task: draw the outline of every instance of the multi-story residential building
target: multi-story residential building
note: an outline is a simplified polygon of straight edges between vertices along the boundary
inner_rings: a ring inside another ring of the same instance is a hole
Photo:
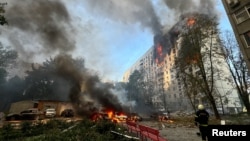
[[[142,70],[142,68],[145,73],[146,73],[145,80],[146,82],[149,79],[155,79],[156,77],[156,73],[157,67],[155,63],[154,64],[153,55],[153,48],[151,48],[141,57],[140,58],[140,59],[135,62],[132,67],[131,67],[124,73],[123,78],[123,82],[128,82],[129,80],[129,76],[136,70]]]
[[[229,20],[231,24],[237,40],[241,51],[247,64],[248,68],[249,71],[250,69],[250,1],[248,0],[222,0],[225,10],[228,16]]]
[[[164,44],[165,52],[162,56],[162,52],[160,52],[160,57],[155,54],[158,50],[162,51],[163,49],[156,50],[161,46],[157,43],[142,56],[125,74],[126,78],[136,69],[141,69],[148,70],[147,72],[153,76],[148,78],[156,80],[158,94],[152,97],[152,101],[157,108],[163,107],[173,111],[178,110],[191,110],[190,102],[186,95],[185,90],[183,87],[183,83],[181,79],[176,77],[177,73],[175,67],[175,59],[178,55],[178,52],[181,46],[182,37],[174,33],[180,33],[173,27],[169,32],[163,35],[159,41],[164,40],[170,40],[172,41],[165,44],[161,42],[162,46]],[[218,95],[216,99],[217,106],[220,110],[221,106],[226,112],[228,111],[235,112],[236,109],[240,109],[241,106],[236,89],[229,83],[228,79],[232,78],[228,67],[225,61],[221,52],[222,50],[220,45],[218,42],[218,35],[214,33],[213,37],[212,45],[213,45],[212,49],[214,69],[216,69],[215,77],[215,81],[214,92]],[[196,105],[204,101],[204,95],[201,94],[196,97],[197,101]],[[194,67],[188,71],[194,74],[199,74],[199,69]],[[207,44],[211,45],[211,40],[207,39]],[[202,52],[204,52],[208,49],[204,48],[203,47]],[[175,27],[179,27],[178,23]],[[128,83],[128,78],[127,80],[123,79]],[[157,59],[157,61],[154,60]]]

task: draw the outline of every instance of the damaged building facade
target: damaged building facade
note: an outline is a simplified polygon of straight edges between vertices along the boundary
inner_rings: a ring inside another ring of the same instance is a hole
[[[184,18],[172,27],[169,31],[165,33],[161,36],[157,34],[154,38],[154,45],[130,68],[125,72],[123,79],[124,82],[128,82],[130,74],[132,74],[134,70],[146,70],[147,74],[147,78],[143,79],[146,81],[149,78],[155,81],[155,87],[157,92],[151,99],[153,104],[157,109],[161,109],[173,111],[177,111],[181,110],[185,111],[189,111],[193,110],[184,88],[183,83],[181,79],[177,77],[177,71],[175,68],[175,60],[177,56],[181,46],[182,38],[180,34],[180,27],[185,26],[190,18]],[[218,73],[214,74],[215,78],[214,93],[215,94],[220,96],[215,96],[216,100],[216,105],[219,112],[232,113],[236,113],[242,109],[240,101],[238,96],[237,91],[234,87],[228,80],[232,78],[228,67],[223,57],[222,48],[220,45],[218,38],[218,34],[211,35],[216,37],[213,38],[213,48],[212,52],[213,56],[214,68]],[[196,105],[202,103],[209,107],[209,105],[206,101],[204,95],[201,93],[196,96],[194,101]],[[198,74],[199,68],[192,68],[190,73]],[[206,48],[202,48],[202,52],[206,52]]]

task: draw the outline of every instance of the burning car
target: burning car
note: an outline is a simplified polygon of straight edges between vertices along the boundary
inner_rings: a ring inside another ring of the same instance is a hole
[[[133,121],[142,121],[142,118],[139,114],[135,113],[130,113],[128,117],[128,120]]]
[[[108,114],[109,113],[100,112],[96,112],[91,115],[91,120],[93,121],[106,120],[111,120],[111,119]]]
[[[113,120],[116,120],[116,122],[125,122],[127,119],[128,118],[127,115],[126,115],[122,113],[115,113],[115,117],[114,115]]]
[[[104,110],[101,110],[101,112],[96,112],[92,114],[91,118],[93,121],[104,120],[109,120],[116,123],[124,122],[126,121],[128,117],[124,113],[120,112],[115,112],[111,110],[107,110],[108,109]]]

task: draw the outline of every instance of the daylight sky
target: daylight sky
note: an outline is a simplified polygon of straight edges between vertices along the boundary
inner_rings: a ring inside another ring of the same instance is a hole
[[[37,9],[31,6],[38,0],[0,0],[1,4],[7,2],[5,8],[7,21],[9,18],[9,23],[8,27],[0,27],[1,34],[0,41],[6,46],[10,46],[17,50],[19,54],[19,60],[25,62],[34,62],[40,63],[57,54],[59,49],[49,50],[45,50],[44,47],[46,42],[41,40],[45,37],[35,24],[39,25],[38,27],[51,22],[49,17],[41,22],[32,19],[36,16],[35,12],[40,12],[38,16],[44,15],[42,13],[51,15],[55,21],[64,35],[62,39],[68,40],[70,45],[75,45],[71,48],[65,48],[65,52],[69,53],[74,57],[79,57],[84,58],[86,67],[97,73],[104,81],[110,80],[113,81],[118,81],[122,80],[123,73],[137,61],[153,44],[153,37],[161,25],[164,30],[171,28],[178,20],[179,15],[185,12],[189,12],[195,9],[197,11],[211,14],[215,14],[219,16],[219,28],[222,30],[232,30],[224,9],[220,0],[132,0],[57,0],[66,8],[67,13],[54,3],[52,4],[53,0],[48,0],[44,5],[43,10]],[[57,16],[58,13],[50,13],[46,7],[55,12],[61,12],[66,16]],[[54,10],[58,8],[60,10]],[[17,21],[15,18],[19,18]]]

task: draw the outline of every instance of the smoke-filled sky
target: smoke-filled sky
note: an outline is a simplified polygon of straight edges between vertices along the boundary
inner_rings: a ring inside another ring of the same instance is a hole
[[[13,47],[18,51],[20,59],[25,62],[41,62],[60,53],[65,53],[76,57],[80,57],[84,58],[86,67],[98,73],[101,78],[105,80],[111,80],[118,81],[122,79],[122,74],[153,45],[153,36],[158,33],[166,31],[177,22],[180,15],[187,12],[197,12],[207,13],[210,15],[218,15],[220,19],[220,28],[231,30],[231,28],[220,0],[69,0],[0,0],[1,4],[7,2],[5,9],[5,15],[10,25],[0,28],[1,35],[0,40],[5,45]]]

